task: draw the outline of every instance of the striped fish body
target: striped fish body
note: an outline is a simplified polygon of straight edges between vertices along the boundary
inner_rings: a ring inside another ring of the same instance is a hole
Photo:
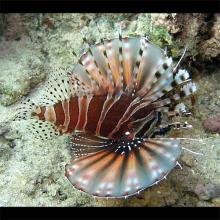
[[[67,133],[73,134],[69,137],[68,143],[74,154],[74,158],[66,167],[66,176],[75,187],[92,195],[103,197],[125,197],[133,195],[162,180],[172,169],[176,165],[176,161],[180,155],[181,151],[178,139],[167,139],[153,138],[158,131],[164,114],[168,113],[179,103],[182,98],[195,92],[195,85],[190,82],[188,72],[180,69],[176,74],[173,70],[172,59],[167,57],[163,50],[149,42],[144,37],[130,38],[122,38],[120,35],[118,39],[107,40],[90,47],[88,51],[82,55],[79,61],[70,72],[61,79],[55,77],[48,85],[46,92],[40,101],[39,107],[35,108],[31,115],[41,121],[49,121],[60,134]]]
[[[110,138],[117,140],[127,132],[140,137],[149,137],[153,134],[151,132],[148,136],[147,132],[151,125],[157,123],[159,119],[159,114],[151,104],[140,109],[137,109],[141,102],[137,101],[137,97],[128,96],[124,93],[122,93],[118,96],[100,95],[91,97],[87,96],[78,97],[76,96],[58,103],[53,106],[42,107],[39,114],[37,115],[39,119],[45,121],[45,120],[55,124],[61,133],[72,133],[75,131],[79,131]]]

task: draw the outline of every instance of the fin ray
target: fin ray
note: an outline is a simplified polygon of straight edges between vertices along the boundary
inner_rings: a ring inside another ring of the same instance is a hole
[[[152,185],[156,182],[164,178],[176,164],[176,159],[180,156],[181,150],[178,140],[170,138],[165,139],[153,138],[149,139],[135,138],[131,140],[122,139],[116,142],[109,142],[108,146],[102,147],[101,151],[76,158],[66,166],[66,176],[73,185],[74,186],[79,189],[90,194],[101,197],[115,197],[117,198],[130,196]],[[87,147],[93,149],[92,143],[90,147],[88,142]]]

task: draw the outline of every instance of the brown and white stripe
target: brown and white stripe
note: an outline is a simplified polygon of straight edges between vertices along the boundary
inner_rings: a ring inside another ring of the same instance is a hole
[[[42,107],[40,112],[38,112],[38,116],[41,120],[45,120],[55,124],[57,126],[61,133],[70,133],[74,131],[82,131],[91,133],[105,137],[113,137],[116,132],[118,137],[119,136],[131,129],[126,122],[135,122],[144,118],[147,120],[142,120],[141,124],[138,131],[151,119],[151,115],[147,116],[151,112],[155,110],[151,109],[149,113],[144,104],[140,105],[135,97],[129,96],[123,93],[117,96],[113,96],[110,94],[103,96],[91,96],[73,97],[68,100],[66,100],[59,102],[54,106]],[[144,106],[141,109],[140,106]]]

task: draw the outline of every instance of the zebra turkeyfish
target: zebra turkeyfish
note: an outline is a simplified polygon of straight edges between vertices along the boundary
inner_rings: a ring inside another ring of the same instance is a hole
[[[29,99],[18,110],[16,119],[27,118],[35,119],[29,130],[37,134],[39,138],[51,138],[55,135],[69,134],[67,143],[73,154],[73,158],[65,168],[65,175],[74,187],[87,193],[99,197],[122,198],[134,195],[166,178],[167,174],[174,168],[181,153],[180,141],[176,138],[163,138],[159,136],[173,127],[178,129],[191,127],[186,123],[171,122],[171,119],[190,115],[181,100],[185,97],[190,95],[196,91],[196,85],[192,83],[188,72],[173,65],[172,58],[167,56],[166,52],[150,42],[144,37],[122,37],[120,34],[118,38],[103,41],[91,46],[81,57],[72,70],[66,73],[62,72],[51,77],[40,99],[34,101]]]

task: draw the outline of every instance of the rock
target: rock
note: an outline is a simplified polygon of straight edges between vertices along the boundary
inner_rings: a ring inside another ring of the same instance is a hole
[[[184,154],[181,158],[182,160],[187,166],[192,167],[194,166],[196,161],[195,162],[195,158],[194,155]]]
[[[210,202],[206,201],[198,201],[196,205],[196,207],[214,207],[214,204]]]
[[[33,43],[24,37],[18,42],[10,42],[3,40],[0,45],[0,49],[3,53],[0,54],[0,104],[6,106],[10,105],[14,103],[30,92],[34,87],[45,79],[46,73],[45,66],[42,55],[37,54],[36,50]]]
[[[206,121],[204,123],[204,127],[205,129],[214,133],[220,133],[220,116],[215,116],[217,117],[214,117],[206,119]]]
[[[206,184],[198,183],[196,187],[195,186],[195,190],[194,192],[196,193],[200,200],[209,200],[220,196],[220,186],[218,185],[210,184],[212,183]]]
[[[10,130],[10,126],[8,124],[4,123],[0,123],[0,136],[5,134],[6,133]]]
[[[220,40],[220,15],[219,14],[215,14],[215,21],[212,29],[213,35],[213,37],[217,39],[218,40]]]
[[[22,35],[23,35],[25,31],[24,22],[24,16],[21,16],[21,14],[14,13],[10,15],[8,14],[3,17],[3,22],[4,26],[3,33],[4,36],[7,41],[16,40],[20,40],[21,36]]]
[[[220,41],[217,39],[213,37],[214,38],[208,39],[210,40],[205,41],[202,47],[202,49],[204,52],[203,57],[206,57],[210,59],[213,58],[218,57],[220,53],[219,50],[220,52]]]
[[[212,202],[214,206],[219,207],[220,207],[220,197],[212,199]]]

